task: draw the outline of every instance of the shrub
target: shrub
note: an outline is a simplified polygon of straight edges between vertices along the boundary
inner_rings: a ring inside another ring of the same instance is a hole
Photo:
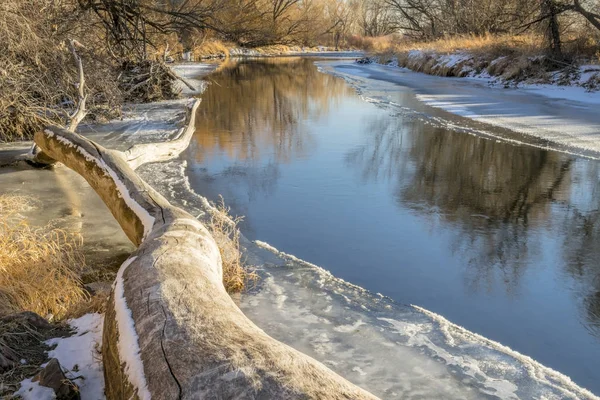
[[[21,311],[31,311],[54,320],[65,319],[70,308],[77,303],[87,300],[88,296],[81,284],[79,274],[84,265],[84,259],[81,247],[82,242],[80,236],[56,228],[50,225],[38,229],[27,224],[26,220],[19,214],[34,206],[34,202],[26,197],[11,195],[0,195],[0,316]]]
[[[223,282],[226,289],[229,293],[233,293],[240,292],[250,284],[254,283],[258,277],[252,268],[246,265],[240,247],[240,232],[237,225],[244,219],[241,217],[232,218],[229,216],[230,208],[225,206],[222,196],[220,201],[215,208],[207,225],[219,248],[223,264]]]

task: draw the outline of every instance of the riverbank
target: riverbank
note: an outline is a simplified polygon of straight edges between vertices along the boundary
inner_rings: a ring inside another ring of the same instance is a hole
[[[486,79],[450,78],[420,73],[396,66],[376,63],[351,63],[342,61],[322,65],[325,70],[344,78],[371,101],[392,105],[396,102],[394,92],[407,92],[418,101],[414,107],[419,110],[424,104],[430,108],[423,111],[441,117],[446,124],[465,127],[472,133],[542,148],[555,149],[563,152],[595,158],[600,157],[600,117],[596,110],[600,100],[600,92],[588,92],[585,88],[576,86],[538,85],[521,84],[517,87],[491,87]],[[396,86],[391,84],[398,84],[405,88],[396,90]],[[431,107],[444,112],[431,112]]]
[[[435,76],[470,78],[485,80],[490,85],[504,87],[521,87],[529,85],[548,85],[564,87],[580,87],[589,92],[600,90],[600,60],[597,46],[593,40],[583,41],[577,38],[563,45],[564,54],[560,60],[549,56],[541,38],[534,35],[487,35],[485,36],[463,36],[444,38],[429,42],[392,41],[385,38],[364,39],[362,45],[371,55],[361,60],[362,64],[377,63],[384,65],[396,66]]]
[[[186,52],[183,52],[179,58],[183,61],[193,61],[197,62],[210,60],[232,58],[257,57],[307,56],[316,56],[326,54],[363,53],[355,48],[339,49],[326,46],[312,46],[312,47],[293,45],[274,45],[250,48],[240,47],[230,43],[226,43],[219,41],[208,41]]]
[[[420,50],[412,50],[404,53],[390,53],[367,57],[357,61],[362,64],[378,63],[383,65],[407,68],[415,72],[444,77],[474,78],[487,81],[490,85],[505,87],[530,87],[534,85],[550,85],[560,87],[578,87],[583,89],[587,92],[594,92],[600,89],[600,64],[570,65],[563,68],[546,71],[540,66],[546,61],[543,56],[527,58],[516,58],[509,56],[491,57],[487,58],[460,51],[449,54],[441,54],[436,52]]]

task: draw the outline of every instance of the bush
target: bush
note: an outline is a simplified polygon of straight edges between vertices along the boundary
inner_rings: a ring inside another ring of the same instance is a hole
[[[258,277],[256,273],[250,267],[246,266],[242,254],[240,247],[240,232],[237,225],[244,219],[241,217],[232,218],[229,216],[230,208],[225,206],[222,196],[220,203],[215,207],[213,211],[207,227],[218,245],[221,255],[223,266],[223,282],[226,289],[229,293],[235,293],[240,292],[249,285],[254,283]]]
[[[0,316],[23,311],[31,311],[43,316],[49,316],[54,320],[64,319],[72,306],[88,299],[88,295],[81,285],[79,274],[85,263],[81,247],[82,241],[80,236],[55,228],[50,225],[40,228],[30,227],[20,213],[34,207],[35,203],[29,198],[12,195],[0,195]]]

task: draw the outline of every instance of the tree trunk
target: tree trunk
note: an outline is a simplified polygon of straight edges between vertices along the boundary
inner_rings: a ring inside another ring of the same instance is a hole
[[[549,55],[555,60],[562,61],[563,57],[561,43],[560,28],[558,18],[559,13],[559,8],[555,1],[556,0],[542,0],[541,9],[542,16],[545,17],[544,24],[545,36],[547,40]]]
[[[271,338],[245,316],[226,292],[222,282],[222,265],[219,249],[207,229],[195,218],[183,210],[173,206],[134,172],[130,165],[140,165],[140,157],[134,157],[127,162],[123,153],[106,149],[74,133],[58,127],[50,127],[35,134],[35,141],[47,156],[63,163],[84,177],[104,201],[131,241],[139,247],[121,267],[106,312],[102,350],[108,399],[136,398],[141,399],[196,399],[376,399],[371,394],[355,386],[313,359]],[[176,148],[165,152],[172,157],[180,148]],[[180,138],[189,142],[189,134]],[[152,151],[162,153],[161,146]]]

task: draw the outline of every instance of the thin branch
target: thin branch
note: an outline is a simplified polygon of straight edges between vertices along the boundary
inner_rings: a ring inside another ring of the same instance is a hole
[[[85,92],[85,79],[82,60],[78,54],[75,47],[76,45],[83,47],[80,43],[72,39],[68,43],[78,69],[79,78],[78,87],[78,103],[75,112],[70,116],[70,120],[67,126],[68,131],[74,132],[79,124],[85,117],[87,114],[86,103],[88,95]]]

